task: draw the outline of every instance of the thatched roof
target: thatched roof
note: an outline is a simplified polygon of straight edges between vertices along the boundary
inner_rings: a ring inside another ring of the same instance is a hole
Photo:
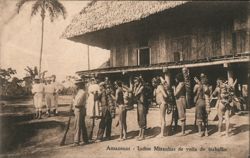
[[[149,16],[163,11],[172,8],[179,6],[188,2],[186,1],[98,1],[84,9],[75,17],[73,19],[70,25],[66,29],[62,36],[64,38],[71,38],[77,36],[83,35],[87,33],[93,32],[109,28],[126,23],[140,20]]]

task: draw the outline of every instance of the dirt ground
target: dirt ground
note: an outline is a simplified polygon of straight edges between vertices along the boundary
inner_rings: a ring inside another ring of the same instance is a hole
[[[71,126],[67,137],[65,146],[58,146],[61,140],[69,117],[69,97],[60,97],[59,116],[55,116],[47,118],[46,116],[40,120],[32,120],[32,116],[31,112],[33,111],[32,101],[28,100],[24,101],[6,102],[1,107],[1,150],[0,157],[32,157],[41,158],[46,157],[61,158],[94,157],[99,158],[122,157],[126,158],[141,157],[170,157],[197,158],[201,157],[208,158],[245,158],[249,156],[249,112],[243,112],[239,115],[234,115],[231,117],[230,132],[230,137],[222,136],[217,135],[217,121],[209,121],[209,137],[199,137],[194,126],[194,108],[187,111],[187,136],[180,136],[180,125],[175,133],[165,133],[169,135],[163,138],[158,137],[160,130],[160,121],[158,108],[150,108],[147,119],[148,123],[148,128],[146,132],[146,140],[137,142],[136,137],[138,134],[138,127],[137,122],[136,109],[129,111],[127,115],[128,133],[128,139],[124,141],[118,141],[119,134],[119,128],[115,127],[116,117],[113,121],[112,136],[112,140],[89,144],[76,147],[72,147],[74,130],[73,128],[74,120],[72,116]],[[94,134],[96,136],[99,120],[96,120],[96,124]],[[88,130],[91,124],[91,119],[86,119]],[[167,116],[166,120],[168,125],[171,116]]]

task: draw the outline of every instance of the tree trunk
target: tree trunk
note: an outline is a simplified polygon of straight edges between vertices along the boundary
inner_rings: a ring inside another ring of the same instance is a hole
[[[42,24],[41,37],[41,46],[40,51],[39,64],[39,78],[41,75],[41,67],[42,59],[43,45],[43,38],[44,34],[43,36],[44,32],[44,17],[42,17]]]

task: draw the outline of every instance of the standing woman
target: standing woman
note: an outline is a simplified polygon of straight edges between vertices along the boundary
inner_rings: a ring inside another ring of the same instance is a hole
[[[37,76],[35,76],[34,82],[35,82],[32,86],[32,94],[34,94],[33,98],[34,100],[34,104],[36,111],[35,119],[36,118],[41,119],[42,112],[43,100],[44,87],[43,83],[40,82],[40,78]]]
[[[140,128],[138,137],[137,138],[138,141],[144,140],[145,138],[144,134],[146,126],[146,112],[147,107],[145,106],[144,87],[142,78],[135,78],[134,81],[134,85],[133,92],[136,100],[137,106],[137,117],[139,128]]]
[[[186,117],[186,92],[184,80],[183,74],[179,73],[178,75],[177,73],[175,80],[177,84],[174,94],[174,95],[176,99],[176,103],[178,111],[178,117],[181,122],[182,131],[182,135],[185,135],[185,131]]]
[[[156,102],[159,106],[160,110],[161,129],[160,137],[163,137],[164,135],[164,131],[166,122],[165,118],[166,114],[166,110],[167,106],[166,101],[167,95],[165,91],[164,87],[161,83],[161,82],[160,78],[154,78],[154,81],[153,79],[152,83],[155,88],[154,93],[155,98],[156,96]]]

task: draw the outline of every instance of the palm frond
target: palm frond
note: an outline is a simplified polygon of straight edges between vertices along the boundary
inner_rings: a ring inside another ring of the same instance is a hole
[[[53,20],[59,15],[55,14],[55,10],[54,12],[53,7],[49,6],[47,7],[46,5],[47,10],[48,10],[51,22],[55,21]]]
[[[59,15],[62,15],[65,20],[66,16],[66,10],[62,3],[61,3],[57,0],[46,0],[45,4],[46,2],[45,8],[46,6],[46,8],[49,12],[50,18],[53,23],[53,21],[54,19],[59,17]]]
[[[17,13],[19,13],[22,7],[26,2],[30,1],[32,0],[19,0],[16,5],[17,9],[16,7],[17,11]]]
[[[41,8],[42,10],[43,4],[43,0],[38,0],[33,4],[31,12],[31,17],[32,17],[37,14],[37,13]]]

